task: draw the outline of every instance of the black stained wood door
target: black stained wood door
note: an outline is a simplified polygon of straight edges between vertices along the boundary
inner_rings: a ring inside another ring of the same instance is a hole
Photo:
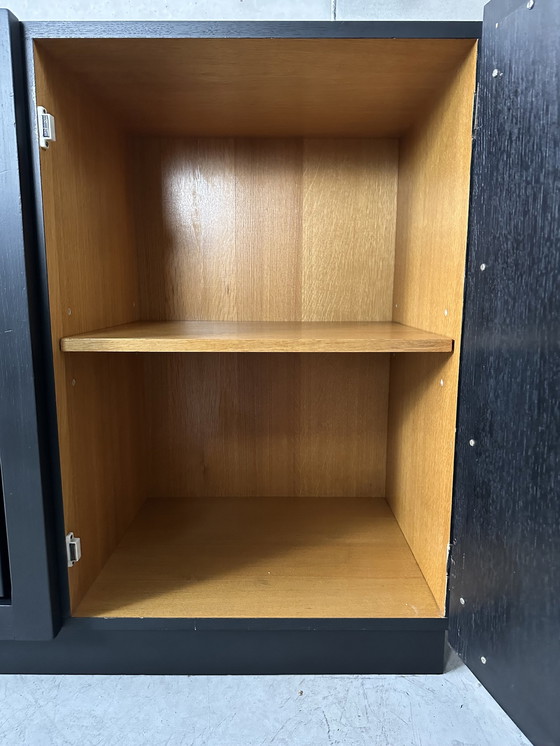
[[[0,639],[37,640],[52,638],[58,628],[60,615],[55,589],[54,534],[52,515],[54,503],[50,489],[48,420],[45,404],[46,365],[43,359],[44,349],[35,266],[36,247],[29,167],[29,125],[21,24],[7,10],[0,10],[0,410],[0,462],[3,499],[0,504]]]
[[[493,0],[486,6],[479,58],[478,104],[476,118],[456,459],[453,534],[450,571],[450,641],[478,678],[535,744],[560,745],[560,389],[560,4],[555,0]]]

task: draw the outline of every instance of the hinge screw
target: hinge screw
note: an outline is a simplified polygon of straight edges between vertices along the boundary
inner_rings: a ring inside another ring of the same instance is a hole
[[[486,267],[486,264],[484,263],[483,262],[480,266],[480,270],[483,271],[485,271]]]
[[[465,604],[465,599],[462,597],[460,597],[459,602],[460,600],[460,604],[464,606]]]
[[[498,77],[499,73],[499,71],[496,67],[492,72],[492,77],[494,78]]]
[[[469,442],[469,446],[474,447],[475,445],[475,441],[474,439],[470,439]]]
[[[526,8],[531,9],[534,7],[534,0],[528,0]]]
[[[487,662],[487,660],[485,656],[481,656],[481,657],[480,661],[481,659],[482,664],[486,664]]]

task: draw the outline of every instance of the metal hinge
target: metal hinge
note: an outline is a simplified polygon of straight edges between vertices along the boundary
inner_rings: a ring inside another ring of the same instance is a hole
[[[39,144],[42,149],[48,149],[50,141],[56,141],[55,119],[43,106],[37,106],[37,116],[39,140]]]
[[[68,567],[71,567],[79,561],[81,557],[81,542],[80,538],[74,536],[73,532],[69,532],[66,537],[66,545],[67,563]]]

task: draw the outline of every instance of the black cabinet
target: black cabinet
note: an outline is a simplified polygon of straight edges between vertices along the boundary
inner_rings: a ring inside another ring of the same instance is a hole
[[[492,1],[482,27],[475,23],[19,23],[6,12],[2,18],[2,293],[2,421],[0,440],[8,551],[1,555],[6,603],[0,607],[0,666],[6,671],[224,673],[351,672],[441,672],[450,611],[452,642],[505,706],[515,701],[499,684],[504,652],[492,635],[515,639],[510,613],[546,637],[552,634],[556,600],[539,616],[527,610],[526,586],[553,597],[554,531],[547,539],[546,561],[524,561],[519,546],[540,546],[547,528],[558,526],[557,479],[557,265],[558,87],[557,8],[543,0],[532,5]]]

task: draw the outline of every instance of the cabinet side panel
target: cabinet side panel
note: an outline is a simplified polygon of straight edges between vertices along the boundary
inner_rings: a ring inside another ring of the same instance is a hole
[[[469,193],[473,96],[475,84],[476,51],[474,47],[446,89],[424,117],[401,141],[400,153],[393,311],[393,320],[450,336],[456,341],[454,354],[394,356],[391,361],[388,440],[387,485],[388,500],[442,611],[445,605],[447,549],[449,543],[456,411]]]
[[[65,356],[60,352],[59,341],[62,336],[137,320],[137,273],[127,200],[126,156],[123,137],[100,101],[91,98],[66,70],[62,71],[40,50],[35,50],[37,99],[56,119],[57,140],[40,156],[54,365],[65,526],[82,539],[82,560],[69,571],[71,605],[74,610],[135,514],[142,499],[143,478],[137,465],[145,460],[137,457],[141,447],[142,399],[138,369],[139,361],[135,356],[79,355]]]

